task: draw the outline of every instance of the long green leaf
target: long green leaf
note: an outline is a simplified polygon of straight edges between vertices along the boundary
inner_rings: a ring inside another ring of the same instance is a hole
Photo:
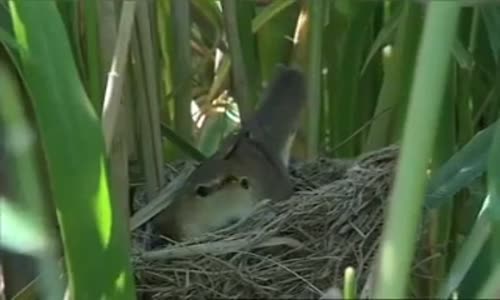
[[[493,266],[500,266],[500,256],[498,255],[500,252],[500,167],[500,122],[496,126],[494,139],[490,151],[487,179],[488,187],[488,194],[490,198],[490,212],[489,216],[492,223],[492,229],[490,249],[490,255],[487,264],[487,271],[491,270]],[[484,272],[480,278],[483,282],[487,280],[486,272]],[[496,297],[500,296],[498,289]]]
[[[51,195],[58,210],[58,219],[64,242],[65,258],[71,290],[72,299],[135,299],[134,285],[129,258],[129,246],[127,240],[127,229],[118,208],[110,198],[105,164],[103,139],[99,122],[79,79],[74,60],[65,30],[54,1],[11,1],[10,5],[17,40],[23,48],[21,54],[23,71],[32,98],[34,110],[37,118],[50,176]]]
[[[307,67],[307,98],[309,102],[307,108],[307,130],[308,134],[307,149],[307,155],[309,159],[317,158],[319,146],[319,130],[320,126],[319,115],[321,99],[321,86],[322,62],[321,51],[323,44],[323,40],[324,10],[327,3],[323,0],[309,2],[309,22],[310,22],[308,58]]]
[[[447,201],[448,204],[429,212],[429,229],[427,238],[429,251],[426,255],[429,255],[436,258],[430,261],[430,267],[434,278],[430,280],[426,278],[415,279],[419,281],[421,289],[419,296],[424,297],[430,297],[436,294],[439,285],[447,272],[447,264],[451,255],[449,252],[442,253],[441,245],[446,245],[450,239],[450,233],[452,225],[453,211],[454,205],[453,201]],[[436,138],[436,144],[433,155],[431,164],[432,171],[439,167],[448,160],[455,150],[456,133],[454,104],[456,91],[455,81],[448,80],[446,92],[443,101],[443,107],[449,108],[442,111]],[[454,66],[451,66],[449,74],[455,70]]]
[[[381,259],[377,285],[375,291],[375,298],[402,298],[406,296],[406,292],[411,263],[414,255],[417,233],[417,227],[422,211],[421,207],[426,187],[426,168],[434,145],[435,133],[440,112],[442,98],[445,90],[445,85],[451,49],[454,40],[460,8],[456,2],[430,2],[427,6],[427,12],[423,30],[422,40],[417,59],[414,81],[410,93],[409,114],[405,125],[399,163],[397,168],[394,186],[390,196],[390,203],[387,220],[385,224],[381,249]]]
[[[495,127],[498,122],[496,122],[479,132],[461,149],[456,153],[434,173],[429,182],[425,203],[426,207],[432,209],[438,208],[445,203],[444,201],[451,199],[458,191],[468,186],[474,180],[485,173],[487,167],[488,153],[492,143]]]
[[[459,285],[472,265],[477,256],[480,252],[488,238],[491,232],[491,223],[488,219],[485,213],[486,205],[478,217],[466,241],[464,242],[451,267],[448,275],[445,279],[437,294],[437,298],[442,299],[448,299],[451,294]]]
[[[485,151],[488,156],[488,195],[483,203],[483,207],[473,228],[452,266],[446,282],[440,290],[438,297],[443,298],[448,297],[452,292],[462,281],[471,269],[482,267],[476,275],[481,282],[487,279],[487,273],[492,265],[498,265],[500,262],[498,255],[500,248],[499,236],[500,232],[500,169],[500,130],[499,123],[495,123],[493,141],[490,148]],[[482,248],[485,244],[490,246],[491,253],[497,254],[489,257],[478,257],[481,252]],[[486,242],[491,237],[490,243]],[[474,285],[468,289],[474,289]]]

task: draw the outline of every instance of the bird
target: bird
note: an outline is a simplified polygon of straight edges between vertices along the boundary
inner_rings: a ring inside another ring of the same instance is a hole
[[[250,216],[259,202],[263,200],[280,201],[293,195],[294,187],[288,172],[291,148],[300,123],[301,115],[306,103],[306,89],[304,73],[298,68],[279,64],[275,68],[273,77],[263,92],[261,104],[247,120],[242,120],[240,128],[224,138],[215,153],[201,162],[185,180],[170,205],[156,215],[153,221],[160,234],[174,241],[183,241],[192,239],[207,233],[225,228]]]

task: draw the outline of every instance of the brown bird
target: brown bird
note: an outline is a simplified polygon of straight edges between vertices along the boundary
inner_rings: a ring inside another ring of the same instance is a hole
[[[242,123],[241,129],[225,138],[216,152],[204,161],[189,175],[172,204],[157,215],[154,220],[161,234],[178,241],[193,238],[223,228],[249,216],[259,201],[266,199],[278,201],[288,198],[293,192],[293,186],[288,173],[288,166],[291,148],[300,120],[300,116],[306,101],[305,80],[301,71],[295,68],[279,65],[275,77],[264,92],[262,104],[252,117]]]

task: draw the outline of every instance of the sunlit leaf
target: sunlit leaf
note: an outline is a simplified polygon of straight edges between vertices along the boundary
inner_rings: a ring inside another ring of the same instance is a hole
[[[58,219],[64,242],[65,258],[73,299],[135,299],[134,285],[129,258],[129,251],[127,237],[128,230],[116,204],[110,197],[105,164],[103,139],[100,124],[80,81],[64,26],[54,1],[9,1],[17,40],[22,47],[21,56],[22,68],[30,93],[50,176],[51,196],[58,211]],[[124,273],[119,285],[116,279],[119,273]]]

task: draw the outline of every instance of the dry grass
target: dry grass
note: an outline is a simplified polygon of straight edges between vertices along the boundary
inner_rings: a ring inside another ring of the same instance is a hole
[[[385,203],[393,178],[393,172],[398,151],[394,146],[365,155],[352,162],[321,158],[317,161],[293,166],[291,172],[297,187],[295,195],[286,201],[264,204],[248,219],[232,228],[181,244],[165,246],[161,250],[139,251],[134,258],[140,292],[153,299],[193,298],[197,299],[216,298],[285,298],[318,299],[329,287],[342,287],[344,269],[350,265],[357,270],[358,288],[363,288],[381,233]],[[144,241],[144,231],[137,234]],[[176,176],[176,170],[169,177]]]

